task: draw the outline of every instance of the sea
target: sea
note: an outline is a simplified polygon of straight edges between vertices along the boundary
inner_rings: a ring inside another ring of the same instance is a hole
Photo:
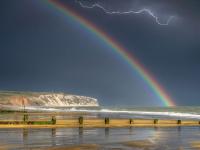
[[[188,120],[186,119],[193,120],[200,120],[200,106],[188,106],[168,107],[136,107],[124,106],[122,107],[118,106],[112,107],[106,106],[103,106],[99,107],[30,107],[24,108],[28,111],[32,112],[36,111],[49,112],[77,112],[86,114],[85,117],[95,117],[102,118],[106,117],[115,118],[137,118],[142,119],[140,118],[149,119],[183,119]]]

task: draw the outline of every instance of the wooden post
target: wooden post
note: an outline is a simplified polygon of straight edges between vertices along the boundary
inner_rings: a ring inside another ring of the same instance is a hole
[[[154,119],[154,124],[157,124],[158,123],[158,119]]]
[[[79,117],[78,121],[79,119],[79,124],[82,125],[83,125],[83,117],[81,117],[83,116]]]
[[[105,124],[109,124],[110,120],[107,116],[105,119]]]
[[[23,95],[21,98],[22,102],[23,110],[23,119],[24,123],[27,123],[28,121],[28,114],[25,114],[25,103]]]
[[[54,116],[53,115],[51,121],[54,126],[56,123],[56,117]]]
[[[134,123],[133,119],[129,119],[131,125],[132,124]]]
[[[22,98],[23,110],[24,114],[25,112],[25,102],[23,96]]]
[[[177,120],[177,124],[181,124],[181,120]]]
[[[23,117],[24,124],[25,123],[29,122],[28,121],[28,114],[24,114]]]

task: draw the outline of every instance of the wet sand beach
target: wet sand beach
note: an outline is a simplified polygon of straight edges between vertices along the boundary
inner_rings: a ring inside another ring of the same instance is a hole
[[[40,125],[33,125],[25,123],[21,124],[0,124],[0,150],[25,150],[29,149],[34,150],[97,150],[152,150],[167,150],[172,149],[177,150],[194,149],[200,149],[200,127],[199,120],[187,118],[179,121],[180,118],[166,117],[155,118],[160,116],[150,116],[146,118],[146,116],[139,117],[130,113],[126,119],[121,113],[105,113],[101,114],[89,112],[80,112],[34,112],[28,113],[28,121],[32,120],[39,121],[50,121],[54,115],[56,118],[56,124]],[[14,113],[6,113],[0,114],[0,121],[22,121],[24,114],[21,112],[16,112]],[[108,123],[105,122],[105,117],[109,117]],[[83,121],[80,125],[80,117],[83,117]]]
[[[43,149],[46,150],[66,150],[70,149],[75,150],[96,149],[105,150],[122,149],[127,150],[150,149],[160,149],[164,150],[173,149],[177,150],[184,149],[190,149],[199,148],[200,135],[200,127],[188,127],[158,128],[140,127],[136,128],[132,127],[130,128],[69,128],[47,129],[0,129],[0,149],[17,150],[28,150],[26,149],[39,150]]]

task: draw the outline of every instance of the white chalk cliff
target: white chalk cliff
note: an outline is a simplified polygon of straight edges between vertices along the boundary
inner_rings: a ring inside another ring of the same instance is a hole
[[[99,106],[98,100],[94,98],[83,96],[73,95],[62,93],[28,93],[22,92],[24,93],[14,92],[16,93],[6,92],[7,93],[0,92],[0,104],[5,105],[20,106],[24,105],[29,106],[36,106],[55,107],[85,107],[94,107]]]

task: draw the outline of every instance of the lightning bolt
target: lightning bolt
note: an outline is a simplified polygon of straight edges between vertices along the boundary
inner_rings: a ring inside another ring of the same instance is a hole
[[[160,22],[159,19],[150,9],[144,8],[140,10],[136,11],[131,10],[127,11],[110,11],[105,8],[101,5],[97,3],[93,4],[89,6],[84,4],[80,1],[76,0],[76,4],[77,2],[82,8],[91,9],[96,8],[100,8],[103,12],[107,14],[112,15],[118,14],[119,15],[134,14],[138,14],[145,13],[149,15],[154,18],[154,19],[158,25],[169,25],[169,24],[174,17],[175,16],[172,16],[168,17],[168,18],[165,23]]]

